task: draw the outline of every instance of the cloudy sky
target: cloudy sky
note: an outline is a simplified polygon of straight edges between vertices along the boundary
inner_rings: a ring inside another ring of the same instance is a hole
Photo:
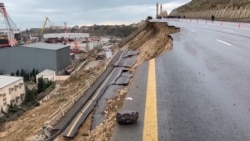
[[[68,26],[81,25],[91,25],[95,24],[100,25],[107,24],[111,25],[118,24],[129,24],[136,23],[144,19],[148,16],[155,16],[155,5],[157,0],[107,0],[103,1],[99,0],[2,0],[3,4],[4,3],[8,13],[18,28],[25,29],[27,28],[40,27],[42,26],[46,16],[52,21],[48,23],[47,26],[54,25],[59,26],[63,26],[66,21]],[[159,3],[163,3],[163,10],[169,11],[192,0],[158,0]],[[3,17],[0,21],[0,27],[4,26]]]

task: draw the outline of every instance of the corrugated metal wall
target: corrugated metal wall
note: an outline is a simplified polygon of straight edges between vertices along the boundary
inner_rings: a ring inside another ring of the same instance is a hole
[[[18,70],[24,69],[26,71],[32,71],[33,68],[37,69],[40,71],[42,71],[46,69],[50,69],[55,71],[57,72],[61,70],[70,64],[70,51],[69,47],[67,47],[57,50],[52,50],[35,48],[27,47],[13,47],[11,48],[0,48],[0,72],[5,74],[13,72],[14,73]]]

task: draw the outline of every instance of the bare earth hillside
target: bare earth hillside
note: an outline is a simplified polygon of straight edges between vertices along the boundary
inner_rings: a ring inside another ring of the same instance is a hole
[[[213,15],[219,20],[233,21],[237,21],[250,22],[250,0],[192,0],[191,2],[176,9],[172,11],[170,15],[173,16],[177,16],[189,18],[199,18],[208,19]]]

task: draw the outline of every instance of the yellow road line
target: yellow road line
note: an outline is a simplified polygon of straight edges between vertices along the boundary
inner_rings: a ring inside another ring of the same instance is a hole
[[[67,136],[70,136],[74,128],[80,119],[81,117],[90,105],[91,104],[90,100],[87,105],[84,109],[85,110],[81,111],[80,115],[79,113],[77,119],[75,120],[68,133]]]
[[[111,73],[109,75],[101,85],[98,89],[95,94],[88,102],[86,106],[85,105],[83,110],[81,110],[81,113],[77,115],[77,117],[70,129],[67,135],[67,136],[71,136],[70,135],[78,122],[79,121],[81,116],[82,116],[84,112],[86,112],[87,109],[96,98],[99,94],[100,90],[104,87],[108,80],[110,78],[114,71],[114,68]]]
[[[155,66],[155,59],[153,59],[149,61],[149,65],[147,89],[146,101],[145,108],[144,124],[143,133],[143,141],[158,141],[158,132],[157,113],[157,104],[156,89],[156,85]]]

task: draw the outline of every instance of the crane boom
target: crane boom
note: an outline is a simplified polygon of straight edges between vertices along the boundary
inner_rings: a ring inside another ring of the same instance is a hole
[[[41,27],[40,36],[42,36],[46,25],[48,21],[50,22],[49,18],[47,17],[46,16],[45,21],[42,28]]]

